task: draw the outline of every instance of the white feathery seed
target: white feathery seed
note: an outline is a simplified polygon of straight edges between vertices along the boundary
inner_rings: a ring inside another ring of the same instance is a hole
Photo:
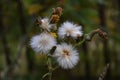
[[[58,64],[63,68],[66,69],[70,69],[74,67],[78,62],[79,58],[79,54],[78,54],[77,50],[74,49],[72,45],[69,45],[65,43],[60,44],[62,45],[58,45],[53,56],[57,59]]]
[[[72,23],[72,22],[67,21],[63,23],[59,29],[58,32],[59,37],[63,39],[64,38],[67,36],[71,36],[73,38],[81,37],[83,34],[82,30],[82,26],[77,26],[77,25]]]
[[[41,33],[40,35],[37,35],[33,37],[32,38],[30,42],[30,44],[34,51],[36,51],[38,53],[42,53],[46,54],[51,50],[49,49],[53,49],[51,48],[56,45],[56,41],[53,36],[47,33],[43,33],[45,32]]]
[[[41,19],[41,21],[42,22],[40,26],[42,29],[50,31],[50,30],[52,26],[49,22],[49,19],[48,18],[45,18]]]

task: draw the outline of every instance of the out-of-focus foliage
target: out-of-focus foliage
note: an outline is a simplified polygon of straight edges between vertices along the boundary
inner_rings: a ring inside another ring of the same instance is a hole
[[[119,0],[20,0],[22,3],[23,12],[26,26],[25,28],[29,38],[35,34],[39,34],[40,31],[39,26],[35,25],[35,21],[38,16],[43,17],[50,17],[52,10],[52,8],[59,6],[63,7],[63,13],[60,19],[59,25],[63,22],[67,20],[72,21],[78,24],[82,24],[84,28],[84,32],[89,32],[94,29],[100,27],[100,19],[98,9],[99,11],[99,5],[97,4],[104,4],[105,8],[106,28],[109,34],[108,46],[110,59],[110,65],[111,77],[115,80],[114,76],[115,77],[116,77],[120,76],[120,50],[119,52],[120,46],[120,36],[119,38],[120,32],[120,19],[119,21],[120,15],[120,5]],[[53,79],[62,80],[68,80],[85,78],[86,74],[85,69],[85,63],[86,57],[89,61],[90,67],[90,76],[94,78],[98,77],[98,76],[101,72],[104,66],[103,45],[102,40],[98,37],[95,36],[91,42],[87,44],[88,52],[88,58],[83,54],[85,54],[81,46],[79,50],[80,50],[80,59],[79,63],[76,67],[71,70],[64,70],[60,68],[53,73]],[[5,34],[10,50],[11,54],[10,55],[11,60],[14,61],[14,60],[18,54],[19,48],[21,42],[23,37],[20,22],[20,15],[17,0],[1,0],[1,1],[3,8],[2,12],[3,14],[3,22],[5,30]],[[29,39],[26,43],[27,47],[30,48],[30,57],[35,57],[31,59],[34,63],[33,65],[33,69],[30,73],[28,70],[26,55],[25,51],[25,47],[24,45],[21,51],[22,53],[20,57],[19,63],[20,65],[13,71],[14,75],[12,76],[14,80],[40,80],[40,79],[43,75],[43,74],[47,72],[46,67],[47,67],[45,61],[46,58],[43,56],[38,55],[40,54],[35,54],[32,50],[29,45]],[[3,45],[1,41],[0,42],[0,77],[2,76],[5,71],[7,67],[5,57]]]

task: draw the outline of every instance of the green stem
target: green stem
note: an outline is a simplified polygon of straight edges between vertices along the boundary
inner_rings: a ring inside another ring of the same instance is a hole
[[[42,80],[47,76],[49,77],[49,80],[52,80],[52,72],[60,67],[58,66],[57,65],[54,69],[51,62],[51,58],[49,56],[47,62],[49,72],[43,75],[41,79]]]
[[[78,46],[85,42],[85,39],[83,39],[83,40],[76,44],[75,45],[76,48]]]
[[[48,63],[49,75],[49,80],[53,79],[52,78],[52,70],[53,72],[52,67],[51,58],[48,58]]]
[[[47,73],[43,75],[41,80],[42,80],[51,73],[48,73],[50,72]]]

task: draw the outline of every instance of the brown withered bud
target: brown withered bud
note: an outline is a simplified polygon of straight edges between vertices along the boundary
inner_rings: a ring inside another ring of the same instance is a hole
[[[53,8],[53,11],[51,16],[50,17],[50,23],[57,23],[60,19],[61,14],[62,16],[62,8],[60,7],[56,7],[58,8]]]
[[[59,16],[54,14],[54,15],[51,16],[51,21],[49,22],[53,23],[57,23],[58,22],[60,17]]]
[[[99,28],[97,29],[96,29],[87,34],[85,34],[85,40],[87,41],[91,41],[95,34],[98,34],[101,38],[106,39],[108,39],[108,35],[107,32],[103,31],[103,30]]]
[[[53,8],[53,13],[51,14],[56,14],[60,16],[62,15],[62,13],[63,9],[60,7],[56,7],[58,8]]]
[[[108,39],[108,35],[107,32],[104,31],[100,29],[97,29],[98,35],[103,38],[106,39]]]
[[[41,18],[39,17],[35,20],[35,24],[40,25],[42,24]]]

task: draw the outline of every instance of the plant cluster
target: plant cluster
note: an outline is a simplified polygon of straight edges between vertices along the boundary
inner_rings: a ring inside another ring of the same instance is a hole
[[[57,70],[58,66],[64,69],[70,69],[76,66],[80,59],[79,52],[77,49],[83,42],[87,41],[91,41],[94,35],[97,34],[101,37],[105,39],[107,39],[107,33],[100,29],[99,28],[94,30],[87,34],[84,33],[82,29],[82,26],[69,21],[68,20],[64,22],[58,27],[57,23],[58,23],[62,14],[63,10],[61,7],[56,7],[58,8],[53,8],[53,11],[50,17],[48,18],[49,17],[42,18],[38,18],[36,21],[40,28],[40,34],[33,36],[30,41],[30,45],[35,52],[40,54],[42,55],[46,55],[48,60],[47,62],[48,64],[48,68],[49,72],[44,75],[43,75],[42,79],[47,76],[49,76],[49,79],[51,80],[52,73],[56,68]],[[58,63],[56,64],[58,65],[54,65],[53,61],[54,62]]]

